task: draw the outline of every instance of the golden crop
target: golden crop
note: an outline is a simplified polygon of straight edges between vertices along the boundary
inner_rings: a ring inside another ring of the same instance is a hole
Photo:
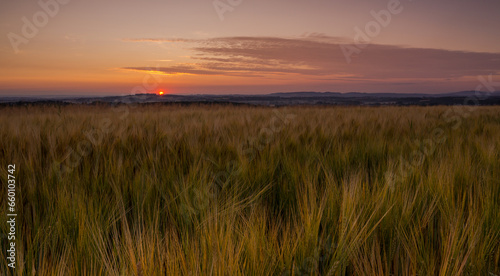
[[[17,167],[18,272],[22,275],[500,275],[500,107],[286,107],[282,108],[215,106],[71,106],[0,107],[1,194],[0,217],[6,218],[7,206],[6,193],[7,165],[14,162]],[[0,274],[10,275],[6,265],[7,238],[1,237]],[[0,223],[0,232],[7,233],[7,223]]]

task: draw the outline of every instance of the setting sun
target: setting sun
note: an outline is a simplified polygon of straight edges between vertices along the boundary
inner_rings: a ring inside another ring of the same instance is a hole
[[[159,95],[164,95],[164,93],[165,92],[161,91],[160,90]]]

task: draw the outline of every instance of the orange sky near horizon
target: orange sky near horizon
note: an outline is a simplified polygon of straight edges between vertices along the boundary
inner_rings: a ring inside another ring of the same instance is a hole
[[[474,90],[479,83],[478,76],[492,75],[495,80],[500,80],[500,1],[487,0],[471,1],[391,0],[359,1],[249,0],[183,1],[177,0],[117,1],[40,0],[36,1],[1,1],[0,6],[0,34],[0,96],[67,95],[122,95],[142,92],[153,93],[163,90],[167,93],[184,94],[254,94],[298,91],[434,93]]]

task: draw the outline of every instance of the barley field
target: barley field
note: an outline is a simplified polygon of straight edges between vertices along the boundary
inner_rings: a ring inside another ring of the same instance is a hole
[[[8,210],[7,187],[8,164],[16,165],[16,241],[17,259],[15,275],[453,275],[500,275],[500,107],[266,107],[203,105],[181,106],[149,105],[134,106],[78,105],[30,105],[16,107],[0,106],[1,193],[0,215],[6,222]],[[14,275],[8,265],[8,223],[1,223],[0,275]]]

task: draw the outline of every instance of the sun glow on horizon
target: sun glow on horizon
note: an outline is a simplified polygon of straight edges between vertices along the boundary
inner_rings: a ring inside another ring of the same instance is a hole
[[[164,95],[164,91],[159,91],[159,93],[157,93],[161,96]]]

